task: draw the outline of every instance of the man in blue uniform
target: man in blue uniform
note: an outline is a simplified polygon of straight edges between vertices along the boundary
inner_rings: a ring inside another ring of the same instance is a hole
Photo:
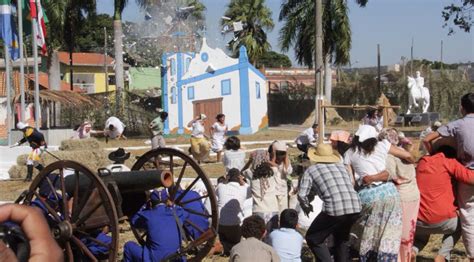
[[[26,142],[29,142],[29,144],[32,149],[30,153],[27,158],[27,175],[25,179],[25,182],[31,181],[33,173],[33,166],[40,171],[44,168],[39,162],[41,159],[41,152],[40,147],[43,146],[46,150],[47,146],[43,134],[36,129],[27,125],[22,122],[18,122],[16,127],[23,132],[24,137],[18,142],[14,146],[20,145]]]
[[[181,246],[181,240],[182,236],[180,227],[186,219],[187,213],[180,206],[169,206],[163,203],[160,203],[150,208],[145,208],[137,212],[131,219],[131,226],[140,229],[145,229],[148,233],[145,246],[141,246],[135,242],[131,241],[127,242],[124,247],[124,262],[133,261],[160,261],[178,251]],[[174,261],[183,261],[183,258],[181,258]]]

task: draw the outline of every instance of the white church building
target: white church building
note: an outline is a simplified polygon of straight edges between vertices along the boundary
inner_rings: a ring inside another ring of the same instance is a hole
[[[188,122],[201,113],[206,114],[208,118],[206,122],[206,131],[208,134],[210,126],[215,122],[215,116],[220,113],[225,114],[229,130],[239,134],[251,134],[268,126],[266,87],[266,77],[249,62],[246,49],[243,45],[239,51],[239,58],[235,59],[228,56],[220,49],[215,49],[208,46],[204,38],[200,53],[165,53],[162,58],[162,62],[166,67],[166,71],[163,75],[162,95],[163,109],[170,114],[165,124],[165,134],[188,134],[192,131],[187,127]]]

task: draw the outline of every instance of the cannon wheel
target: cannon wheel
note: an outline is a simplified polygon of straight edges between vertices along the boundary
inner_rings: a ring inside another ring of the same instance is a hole
[[[174,204],[178,205],[190,213],[201,216],[206,217],[210,220],[210,229],[206,232],[195,225],[190,225],[203,233],[200,238],[194,239],[185,231],[186,237],[181,249],[190,261],[200,261],[208,254],[214,243],[216,236],[218,221],[217,201],[214,188],[211,182],[205,173],[197,163],[190,157],[186,154],[178,150],[171,148],[159,148],[150,151],[141,156],[133,166],[131,170],[147,170],[154,169],[170,171],[174,177],[174,186],[169,190],[170,194],[170,199],[174,199]],[[209,201],[212,214],[196,212],[185,207],[184,205],[194,201]],[[190,199],[183,201],[182,200],[196,184],[201,181],[205,186],[207,193],[198,198]],[[132,230],[139,243],[144,244],[147,232],[139,231],[132,227]],[[186,179],[192,179],[186,188],[182,188],[183,182],[183,176]],[[183,189],[183,193],[176,197],[178,187]]]
[[[31,184],[23,202],[22,203],[26,205],[35,205],[33,201],[39,201],[44,207],[44,213],[47,219],[54,237],[58,243],[64,250],[65,261],[81,260],[77,256],[84,256],[86,261],[95,261],[107,259],[110,261],[117,261],[118,239],[119,234],[117,212],[112,198],[101,179],[84,166],[74,161],[62,160],[53,163],[45,167],[36,177]],[[96,258],[86,246],[84,242],[93,243],[97,246],[107,248],[108,254],[101,258]],[[76,180],[72,196],[66,192],[66,188],[65,177],[69,174]],[[107,235],[111,237],[111,243],[105,243],[96,239],[94,235],[108,227]],[[79,192],[79,174],[86,177],[88,182],[87,192]],[[40,188],[45,191],[45,185],[47,189],[51,190],[47,198],[40,196]]]

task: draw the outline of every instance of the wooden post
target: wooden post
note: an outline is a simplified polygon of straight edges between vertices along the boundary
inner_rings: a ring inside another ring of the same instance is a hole
[[[389,104],[388,99],[384,97],[383,100],[383,128],[387,128],[388,127],[389,119],[388,120],[389,115],[388,112],[389,108]]]
[[[319,100],[318,105],[318,117],[317,115],[319,130],[319,135],[318,144],[320,144],[324,142],[324,137],[325,133],[324,126],[324,99],[323,99],[320,97],[316,98]]]

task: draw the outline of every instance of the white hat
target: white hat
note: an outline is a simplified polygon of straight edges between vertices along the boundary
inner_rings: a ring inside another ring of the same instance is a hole
[[[287,147],[286,144],[281,141],[277,141],[273,142],[272,146],[275,151],[282,151],[286,152],[287,151]]]
[[[21,130],[22,129],[26,128],[28,125],[22,122],[18,122],[16,126],[17,126],[17,128]]]
[[[433,125],[433,126],[437,127],[441,127],[442,125],[443,124],[439,121],[435,121]]]
[[[370,125],[361,125],[355,134],[355,136],[358,136],[359,138],[359,142],[361,142],[361,143],[368,139],[373,138],[377,138],[378,134],[377,130],[372,126]]]
[[[200,119],[203,120],[207,118],[208,117],[204,114],[200,114]]]

